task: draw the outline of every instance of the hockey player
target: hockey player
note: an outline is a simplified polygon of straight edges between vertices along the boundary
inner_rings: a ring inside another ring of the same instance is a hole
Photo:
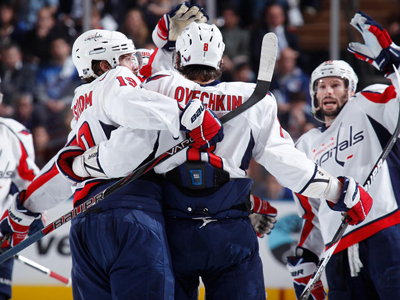
[[[387,32],[371,18],[362,12],[357,12],[350,23],[363,35],[365,44],[350,43],[348,49],[358,57],[370,63],[378,69],[385,72],[393,85],[374,84],[356,93],[357,76],[349,64],[340,60],[327,61],[318,66],[311,75],[310,90],[312,98],[312,111],[315,118],[323,123],[321,128],[312,129],[300,138],[296,146],[318,165],[336,176],[342,175],[351,176],[361,183],[366,181],[377,160],[394,132],[399,118],[399,83],[392,65],[398,68],[400,61],[400,48],[392,42]],[[348,227],[325,269],[329,291],[328,296],[329,300],[353,300],[400,299],[400,209],[400,188],[398,184],[400,155],[398,142],[380,167],[368,191],[374,199],[374,204],[368,216],[362,224]],[[296,194],[295,199],[299,209],[299,214],[305,219],[295,256],[288,258],[288,267],[293,277],[296,294],[299,297],[314,271],[319,258],[341,223],[341,213],[332,211],[326,202]],[[320,280],[312,293],[312,299],[317,300],[325,299],[324,288]]]
[[[163,198],[165,202],[166,227],[176,281],[175,299],[197,299],[199,276],[204,281],[207,297],[218,299],[265,299],[265,292],[261,261],[258,251],[258,242],[249,218],[251,203],[249,194],[252,181],[245,176],[249,161],[252,156],[286,186],[304,195],[324,198],[331,202],[334,210],[346,211],[352,218],[352,225],[361,222],[369,211],[373,200],[350,176],[339,179],[331,176],[295,148],[290,137],[280,126],[276,116],[276,100],[269,93],[263,100],[224,125],[224,139],[214,147],[203,149],[190,148],[175,155],[156,167],[157,172],[165,175]],[[247,100],[254,90],[254,84],[242,83],[223,83],[215,80],[220,74],[224,45],[218,28],[213,25],[192,23],[176,38],[176,62],[178,71],[163,71],[149,78],[144,84],[144,88],[156,91],[175,99],[183,106],[194,99],[201,99],[206,107],[213,109],[218,115],[222,115]],[[161,132],[159,142],[168,149],[186,137],[182,133],[178,141]],[[75,161],[83,160],[81,172],[74,168],[79,176],[92,171],[84,166],[91,160],[88,151]],[[162,44],[158,43],[159,48],[155,50],[156,55],[168,56]],[[101,149],[91,156],[102,156]],[[170,46],[169,40],[165,38],[164,43]],[[182,117],[182,125],[187,121]]]
[[[0,208],[0,214],[4,214],[3,218],[9,218],[7,208],[12,204],[13,195],[26,188],[33,179],[39,170],[34,162],[35,158],[32,137],[31,133],[21,124],[14,120],[0,117]],[[12,279],[12,273],[14,260],[10,259],[0,265],[0,300],[10,299],[12,293],[11,289]],[[32,218],[37,220],[33,225],[39,229],[43,228],[43,224],[39,214],[31,214]],[[28,234],[29,227],[24,228],[24,234]],[[3,95],[0,92],[0,104]],[[37,227],[41,225],[41,228]]]
[[[140,80],[132,73],[136,69],[134,44],[121,33],[104,30],[91,30],[78,37],[73,46],[73,59],[80,76],[87,83],[77,88],[71,109],[74,115],[68,144],[53,161],[46,165],[40,176],[29,187],[26,192],[17,196],[15,202],[19,204],[24,203],[23,211],[11,207],[8,219],[3,218],[0,222],[2,236],[8,236],[13,246],[26,236],[19,234],[18,226],[25,226],[31,222],[28,212],[39,212],[52,207],[62,200],[66,200],[70,183],[66,184],[59,180],[62,174],[74,182],[74,206],[78,206],[115,181],[102,178],[83,180],[71,172],[68,162],[69,158],[109,138],[118,126],[124,129],[130,142],[136,145],[136,152],[124,158],[136,167],[151,157],[157,146],[158,130],[168,131],[171,137],[179,135],[180,118],[187,118],[184,112],[180,113],[177,102],[169,98],[140,88]],[[142,178],[133,182],[107,198],[92,209],[74,219],[71,225],[70,241],[73,262],[72,277],[74,299],[147,299],[174,299],[173,277],[164,229],[161,203],[161,187],[157,176],[151,172]],[[198,118],[204,121],[197,127],[186,127],[198,147],[218,142],[223,136],[221,124],[208,110],[204,110],[200,101],[193,101],[191,108],[195,111],[199,111]],[[126,170],[122,164],[116,168]],[[17,212],[20,218],[12,218]]]

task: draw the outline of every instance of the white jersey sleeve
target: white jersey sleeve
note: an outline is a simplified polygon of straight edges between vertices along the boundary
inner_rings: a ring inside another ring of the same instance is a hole
[[[38,167],[36,166],[32,136],[28,130],[21,124],[14,120],[10,119],[0,118],[0,203],[0,213],[2,214],[6,208],[8,208],[11,203],[11,198],[9,196],[27,188],[27,187],[39,171]]]

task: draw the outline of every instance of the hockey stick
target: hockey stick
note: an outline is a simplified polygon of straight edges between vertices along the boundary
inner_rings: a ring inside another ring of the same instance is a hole
[[[67,213],[54,221],[41,230],[38,231],[14,247],[9,249],[0,255],[0,264],[13,256],[48,234],[70,221],[78,215],[92,207],[107,197],[155,167],[170,157],[184,149],[194,141],[190,139],[186,139],[135,170],[125,177],[119,180],[102,191]],[[277,36],[273,33],[267,33],[263,39],[261,52],[260,65],[256,86],[254,91],[247,101],[235,109],[229,112],[220,118],[221,123],[225,123],[243,112],[263,99],[268,92],[274,70],[275,63],[277,55]]]
[[[43,273],[50,277],[55,279],[65,284],[66,286],[70,286],[71,283],[71,279],[69,279],[61,275],[56,273],[45,267],[23,256],[19,255],[15,255],[14,258],[15,259],[21,262],[26,265],[27,265]]]
[[[341,224],[335,234],[331,242],[326,246],[330,248],[328,248],[319,262],[316,269],[310,279],[303,292],[300,297],[300,300],[308,300],[309,297],[315,285],[320,278],[326,266],[334,252],[340,241],[343,235],[349,224],[350,218],[347,214],[345,214]],[[371,171],[368,176],[363,186],[366,191],[368,191],[373,181],[380,169],[396,142],[400,133],[400,102],[399,104],[399,115],[396,127],[394,132]],[[395,66],[393,66],[398,81],[400,87],[400,76]]]

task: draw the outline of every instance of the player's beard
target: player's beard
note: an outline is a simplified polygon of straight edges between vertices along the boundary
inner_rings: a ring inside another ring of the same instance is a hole
[[[323,115],[329,117],[336,117],[340,112],[348,100],[348,94],[346,91],[339,99],[337,102],[337,108],[334,110],[327,111],[323,109],[323,106],[320,108]]]

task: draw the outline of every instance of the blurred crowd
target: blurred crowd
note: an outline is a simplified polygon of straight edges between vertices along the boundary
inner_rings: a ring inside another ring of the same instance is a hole
[[[72,117],[70,106],[75,88],[81,83],[71,59],[71,50],[74,39],[84,30],[85,0],[0,0],[0,68],[1,90],[4,95],[3,102],[0,106],[0,116],[14,118],[26,126],[33,133],[37,165],[41,167],[64,145],[69,129],[69,124]],[[279,119],[283,128],[289,132],[295,141],[305,132],[318,125],[310,113],[310,98],[308,90],[310,72],[307,68],[307,54],[301,51],[296,28],[303,25],[305,15],[312,16],[318,13],[320,1],[314,0],[216,0],[216,18],[208,23],[215,23],[221,30],[226,45],[224,59],[224,71],[221,77],[221,81],[234,81],[255,82],[259,64],[262,36],[268,32],[275,32],[278,38],[279,54],[271,86],[271,90],[277,99]],[[176,5],[184,1],[170,0],[91,0],[91,9],[90,28],[119,30],[132,39],[137,48],[155,49],[151,34],[159,19]],[[257,163],[252,162],[248,173],[255,181],[253,190],[257,196],[273,199],[284,199],[291,196],[265,170],[261,170]],[[400,25],[393,23],[393,32],[400,36]],[[194,1],[207,10],[207,0]]]

